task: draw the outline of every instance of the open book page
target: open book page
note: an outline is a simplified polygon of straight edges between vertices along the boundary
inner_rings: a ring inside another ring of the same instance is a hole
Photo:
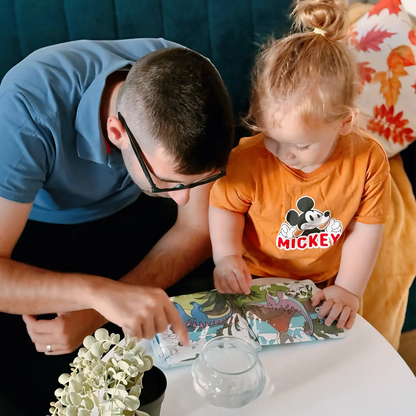
[[[203,347],[210,339],[223,335],[232,335],[243,339],[251,343],[258,349],[260,349],[258,341],[234,301],[235,295],[225,295],[221,294],[216,291],[209,291],[194,294],[177,296],[171,299],[188,329],[190,344],[187,346],[180,345],[178,337],[169,329],[163,333],[157,334],[153,343],[155,352],[159,358],[160,365],[167,367],[190,363],[197,358]]]
[[[235,295],[235,303],[240,307],[261,345],[270,345],[322,340],[333,338],[342,338],[345,334],[344,330],[337,328],[335,323],[330,326],[326,326],[323,319],[317,318],[319,308],[314,308],[311,303],[311,299],[314,293],[319,290],[312,281],[308,280],[299,281],[276,278],[253,279],[250,295]]]

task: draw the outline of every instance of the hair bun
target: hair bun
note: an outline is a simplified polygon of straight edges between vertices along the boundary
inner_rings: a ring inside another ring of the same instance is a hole
[[[314,29],[316,28],[325,31],[325,37],[330,40],[335,41],[339,41],[347,38],[349,27],[346,10],[348,5],[346,0],[298,0],[298,4],[292,14],[295,18],[295,25],[303,30],[308,29]]]

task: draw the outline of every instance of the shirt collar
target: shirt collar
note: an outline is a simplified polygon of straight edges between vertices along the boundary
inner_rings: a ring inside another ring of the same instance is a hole
[[[97,76],[84,93],[80,101],[77,111],[75,122],[75,128],[77,132],[77,151],[80,158],[92,161],[101,164],[109,163],[111,158],[107,151],[105,143],[105,138],[101,130],[100,111],[101,97],[103,92],[107,77],[111,74],[119,70],[126,68],[130,68],[135,62],[124,60],[106,68]]]

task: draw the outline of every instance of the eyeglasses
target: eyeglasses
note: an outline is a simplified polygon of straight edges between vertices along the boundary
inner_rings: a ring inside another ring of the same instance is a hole
[[[182,183],[180,183],[171,188],[158,188],[151,177],[150,170],[147,166],[144,158],[143,153],[127,124],[120,112],[118,112],[118,117],[123,127],[126,131],[130,142],[135,154],[140,164],[146,178],[150,186],[153,193],[163,193],[182,190],[187,189],[191,189],[195,187],[204,185],[213,182],[218,179],[226,175],[226,171],[223,167],[218,174],[211,175],[206,178],[192,183],[187,185]]]

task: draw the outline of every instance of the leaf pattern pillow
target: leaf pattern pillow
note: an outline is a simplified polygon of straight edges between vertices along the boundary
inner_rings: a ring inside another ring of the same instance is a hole
[[[359,125],[378,139],[386,150],[388,157],[394,156],[416,139],[416,34],[412,27],[412,23],[400,0],[380,0],[378,4],[361,18],[351,27],[350,36],[350,45],[357,58],[362,91],[357,101],[357,106],[360,110]]]

